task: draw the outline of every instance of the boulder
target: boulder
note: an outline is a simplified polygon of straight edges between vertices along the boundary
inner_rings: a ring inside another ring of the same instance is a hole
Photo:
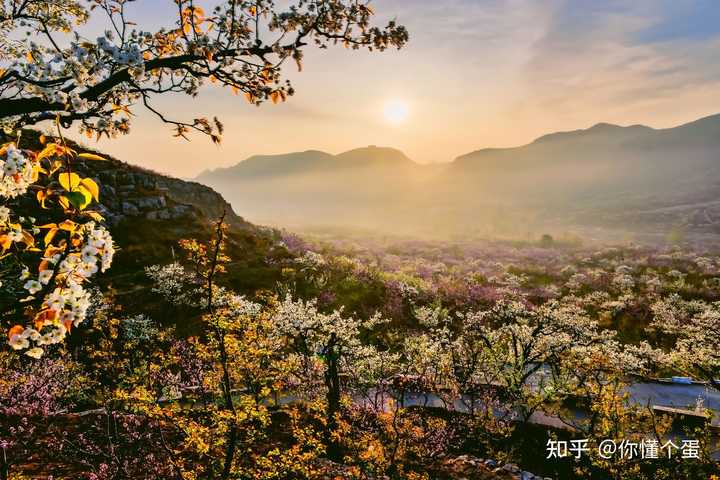
[[[141,197],[134,200],[136,204],[141,211],[155,210],[164,209],[166,206],[166,199],[162,196],[154,196],[150,197]]]
[[[123,213],[129,216],[136,216],[140,214],[139,210],[135,204],[129,201],[123,201],[121,206],[122,210]]]

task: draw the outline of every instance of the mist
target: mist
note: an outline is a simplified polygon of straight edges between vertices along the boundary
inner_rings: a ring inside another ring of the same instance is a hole
[[[587,129],[548,134],[527,145],[514,148],[476,150],[445,164],[418,164],[396,149],[371,146],[335,155],[313,150],[282,155],[252,157],[232,167],[203,173],[197,179],[220,191],[248,221],[303,230],[340,228],[436,238],[493,237],[528,239],[545,234],[586,237],[590,239],[640,239],[657,243],[713,239],[720,231],[720,115],[668,129],[600,124]]]

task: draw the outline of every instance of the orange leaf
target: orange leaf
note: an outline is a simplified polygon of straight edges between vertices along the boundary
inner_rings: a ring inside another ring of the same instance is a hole
[[[6,235],[0,235],[0,246],[2,246],[2,251],[4,252],[8,250],[12,245],[12,240]]]
[[[18,335],[22,333],[25,329],[22,325],[16,325],[11,328],[10,329],[8,333],[8,338],[11,339],[14,335]]]

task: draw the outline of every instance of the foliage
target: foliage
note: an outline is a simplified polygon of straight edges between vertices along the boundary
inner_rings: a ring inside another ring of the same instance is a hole
[[[0,162],[3,166],[0,214],[0,245],[2,249],[3,282],[10,293],[10,302],[2,306],[4,321],[24,322],[2,326],[8,328],[9,345],[16,350],[25,350],[26,355],[37,358],[43,355],[43,347],[61,343],[68,331],[84,322],[90,303],[90,295],[83,285],[99,271],[104,271],[111,266],[115,248],[109,232],[97,222],[103,220],[99,213],[86,207],[99,199],[99,186],[90,178],[82,178],[72,171],[72,163],[77,155],[75,151],[64,145],[61,136],[60,143],[49,142],[41,152],[19,149],[15,142],[0,146]],[[12,201],[26,194],[30,188],[35,191],[37,200],[43,209],[55,208],[62,213],[59,220],[42,224],[35,218],[22,216],[14,212]]]

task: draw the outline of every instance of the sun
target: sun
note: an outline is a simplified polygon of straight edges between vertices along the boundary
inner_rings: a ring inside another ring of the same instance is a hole
[[[384,117],[387,122],[394,125],[399,125],[403,123],[407,120],[409,113],[409,109],[407,103],[401,100],[395,99],[396,100],[391,100],[385,103],[384,108]]]

